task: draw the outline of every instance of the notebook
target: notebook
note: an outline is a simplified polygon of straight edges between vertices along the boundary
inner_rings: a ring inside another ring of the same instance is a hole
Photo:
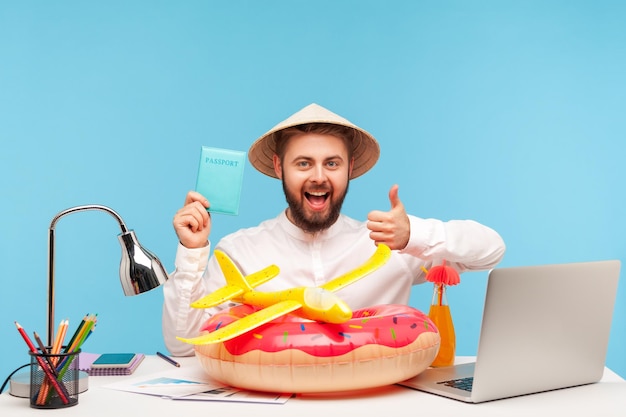
[[[616,260],[493,269],[488,274],[486,295],[475,363],[427,369],[417,376],[400,383],[400,385],[466,402],[476,403],[599,382],[603,375],[620,270],[620,262]],[[472,387],[468,392],[463,383]]]
[[[145,354],[140,353],[136,354],[135,358],[129,367],[101,367],[97,368],[91,367],[94,361],[101,356],[101,354],[95,353],[81,352],[79,355],[79,370],[85,372],[90,376],[106,376],[127,375],[131,375],[141,363],[145,357]]]

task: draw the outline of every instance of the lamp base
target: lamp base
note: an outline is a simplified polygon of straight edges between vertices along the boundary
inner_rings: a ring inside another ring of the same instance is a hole
[[[11,377],[10,382],[10,386],[9,391],[10,395],[21,398],[30,398],[30,371],[25,372],[17,373]],[[79,371],[79,393],[87,392],[88,386],[88,381],[89,375],[83,371]]]

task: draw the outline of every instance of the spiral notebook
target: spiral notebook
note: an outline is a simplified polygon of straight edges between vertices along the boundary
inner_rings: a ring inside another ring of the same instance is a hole
[[[138,353],[130,366],[125,368],[113,367],[109,368],[107,367],[93,368],[91,364],[101,355],[98,353],[93,353],[81,352],[79,355],[79,370],[85,372],[91,376],[110,376],[131,375],[141,363],[145,357],[146,354]]]

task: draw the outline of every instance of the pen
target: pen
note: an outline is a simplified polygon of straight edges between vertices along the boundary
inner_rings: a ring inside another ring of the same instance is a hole
[[[164,354],[160,352],[156,352],[157,356],[161,357],[163,359],[173,365],[177,367],[180,367],[180,364]]]

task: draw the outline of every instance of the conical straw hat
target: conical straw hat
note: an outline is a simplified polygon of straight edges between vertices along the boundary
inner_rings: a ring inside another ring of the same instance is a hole
[[[248,153],[248,157],[251,163],[258,171],[271,177],[277,178],[273,167],[273,156],[276,151],[275,133],[286,128],[309,123],[326,123],[344,126],[354,129],[355,133],[353,141],[353,152],[354,164],[351,178],[355,178],[363,174],[373,167],[379,158],[380,152],[379,144],[372,135],[340,116],[314,103],[305,107],[285,120],[279,123],[253,143]]]

